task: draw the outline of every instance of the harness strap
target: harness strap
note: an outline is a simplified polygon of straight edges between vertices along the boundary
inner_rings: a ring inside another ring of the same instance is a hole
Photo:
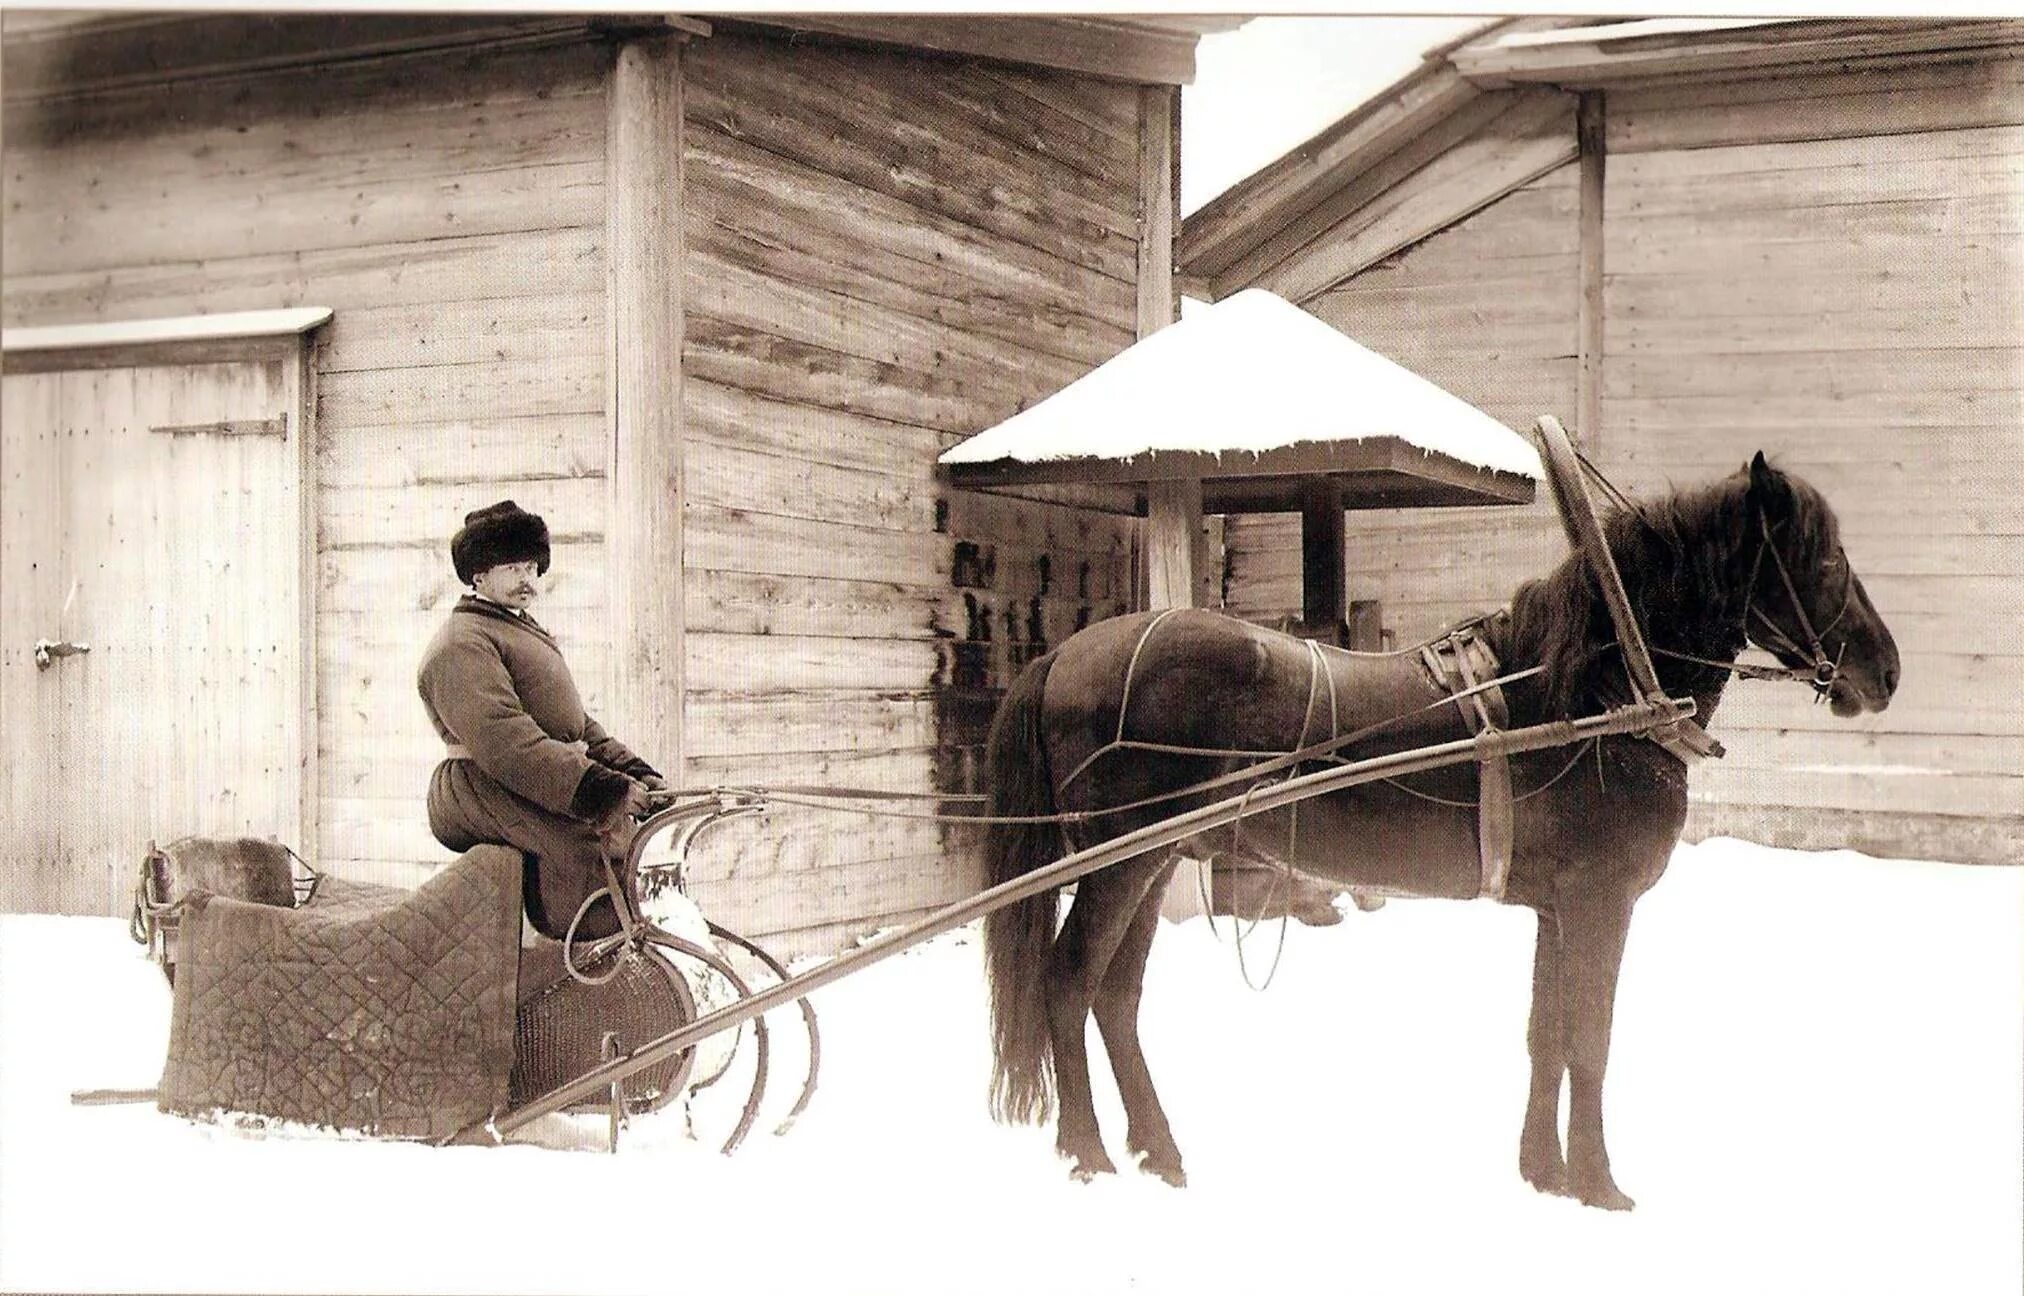
[[[1421,653],[1435,680],[1458,700],[1466,696],[1469,705],[1458,707],[1474,735],[1503,730],[1508,724],[1508,705],[1496,680],[1499,662],[1486,642],[1473,629],[1465,627],[1423,648]],[[1500,750],[1488,750],[1479,760],[1478,830],[1481,865],[1479,897],[1502,901],[1508,881],[1514,838],[1513,796],[1508,757]]]

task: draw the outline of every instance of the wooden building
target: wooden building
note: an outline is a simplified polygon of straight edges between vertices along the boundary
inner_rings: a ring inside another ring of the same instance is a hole
[[[1186,219],[1182,247],[1183,286],[1211,298],[1265,286],[1518,428],[1549,411],[1577,429],[1588,453],[1633,493],[1704,481],[1738,468],[1759,447],[1821,488],[1844,522],[1847,550],[1904,651],[1904,682],[1887,713],[1839,722],[1800,690],[1744,682],[1731,687],[1716,725],[1731,754],[1695,771],[1692,832],[1921,858],[2017,862],[2024,845],[2024,492],[2024,24],[2008,21],[1650,21],[1590,26],[1537,19],[1495,25],[1430,56],[1416,73]],[[1547,501],[1528,509],[1355,516],[1345,544],[1353,598],[1380,600],[1402,643],[1507,596],[1566,552]],[[1299,605],[1297,520],[1228,520],[1229,607],[1252,618],[1281,617]]]
[[[537,615],[558,632],[594,715],[684,781],[828,782],[915,792],[965,790],[997,692],[1028,656],[1132,602],[1138,524],[1098,511],[948,492],[933,477],[940,451],[1055,391],[1171,317],[1178,92],[1211,19],[668,19],[502,16],[8,13],[4,46],[5,598],[0,690],[8,769],[0,908],[119,913],[144,843],[189,833],[276,836],[328,871],[411,884],[449,858],[425,826],[425,782],[440,753],[414,691],[418,652],[459,594],[447,544],[466,511],[509,497],[546,517],[556,545]],[[785,952],[819,949],[961,895],[980,880],[963,841],[928,823],[786,813],[713,839],[691,876],[706,909]],[[90,647],[38,665],[35,641]]]

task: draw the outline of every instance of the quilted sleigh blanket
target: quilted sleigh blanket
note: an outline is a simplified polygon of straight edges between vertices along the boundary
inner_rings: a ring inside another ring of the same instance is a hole
[[[199,891],[184,901],[168,1055],[157,1098],[160,1110],[190,1116],[245,1112],[388,1137],[433,1138],[505,1108],[514,1054],[522,863],[518,851],[486,846],[470,851],[412,892],[326,876],[312,902],[299,909],[252,903]]]

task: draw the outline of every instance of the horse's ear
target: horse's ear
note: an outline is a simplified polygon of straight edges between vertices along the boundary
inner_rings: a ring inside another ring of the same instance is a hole
[[[1770,466],[1761,450],[1756,453],[1748,467],[1749,485],[1749,500],[1769,513],[1780,513],[1790,490],[1779,472]]]

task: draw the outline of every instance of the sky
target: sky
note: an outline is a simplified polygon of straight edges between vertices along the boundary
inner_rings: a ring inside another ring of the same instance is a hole
[[[1182,90],[1181,206],[1183,217],[1327,126],[1418,65],[1424,51],[1484,24],[1481,17],[1349,17],[1256,17],[1232,31],[1205,36],[1197,47],[1197,79]]]

